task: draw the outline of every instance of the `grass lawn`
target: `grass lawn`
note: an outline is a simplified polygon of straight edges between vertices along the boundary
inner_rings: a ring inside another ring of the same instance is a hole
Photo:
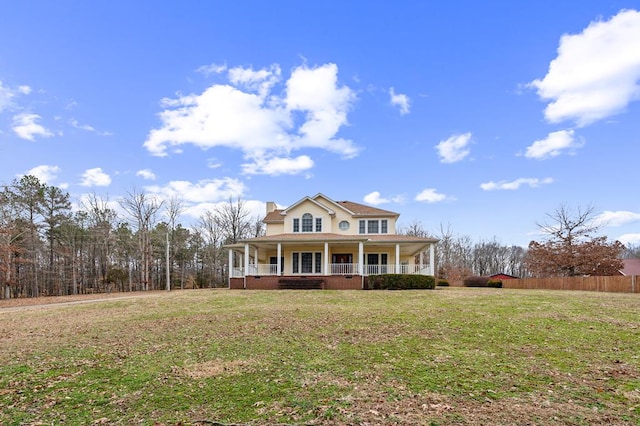
[[[271,425],[275,424],[316,425],[640,425],[640,296],[624,294],[521,290],[448,288],[429,291],[261,291],[189,290],[71,305],[57,304],[16,310],[0,307],[0,425],[114,424],[167,425]]]

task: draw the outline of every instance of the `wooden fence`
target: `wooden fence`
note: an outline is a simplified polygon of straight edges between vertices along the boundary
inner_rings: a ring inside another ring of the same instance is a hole
[[[506,279],[502,281],[503,283],[503,288],[518,289],[531,289],[564,290],[594,291],[605,292],[634,293],[640,293],[640,276],[591,276],[589,277],[563,277],[541,278]]]

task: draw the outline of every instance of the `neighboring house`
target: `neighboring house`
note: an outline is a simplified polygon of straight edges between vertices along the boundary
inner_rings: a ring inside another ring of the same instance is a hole
[[[623,267],[620,271],[621,274],[627,276],[640,276],[640,259],[622,259]]]
[[[285,209],[278,209],[273,202],[267,202],[267,212],[263,221],[266,225],[266,236],[241,240],[237,244],[225,245],[229,250],[229,288],[238,289],[318,288],[327,289],[367,289],[367,276],[379,274],[411,274],[434,275],[435,239],[396,234],[397,213],[349,201],[334,201],[322,194],[311,197],[305,197]]]

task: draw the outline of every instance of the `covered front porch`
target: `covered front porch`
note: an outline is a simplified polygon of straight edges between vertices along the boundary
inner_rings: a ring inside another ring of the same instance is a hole
[[[229,287],[251,289],[298,288],[345,289],[366,289],[367,276],[383,274],[411,274],[434,275],[434,249],[435,241],[415,238],[398,239],[395,235],[393,239],[351,238],[346,239],[342,237],[337,241],[298,240],[294,241],[271,241],[269,237],[254,239],[243,244],[236,244],[229,246],[229,263],[230,267]]]

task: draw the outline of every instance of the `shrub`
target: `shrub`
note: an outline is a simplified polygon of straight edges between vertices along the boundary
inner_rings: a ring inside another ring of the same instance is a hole
[[[464,279],[463,284],[466,287],[483,287],[502,288],[502,281],[498,279],[491,279],[490,277],[482,276],[469,276]]]
[[[487,281],[487,287],[496,288],[502,288],[503,285],[502,280],[496,279],[491,279]]]
[[[435,277],[431,276],[421,275],[386,274],[385,274],[383,275],[372,275],[368,277],[368,287],[376,290],[380,289],[389,290],[428,289],[435,289]]]
[[[448,286],[450,285],[448,281],[445,279],[439,279],[437,285],[440,286]]]

